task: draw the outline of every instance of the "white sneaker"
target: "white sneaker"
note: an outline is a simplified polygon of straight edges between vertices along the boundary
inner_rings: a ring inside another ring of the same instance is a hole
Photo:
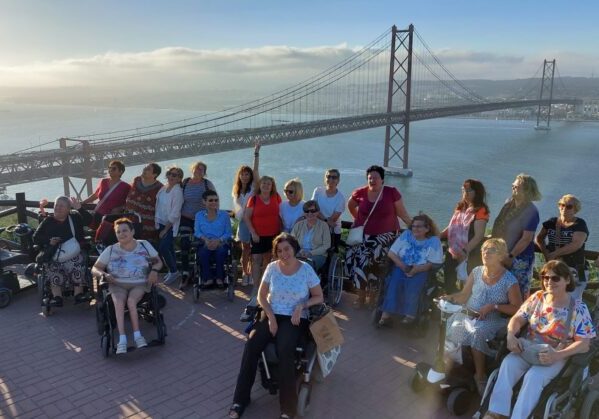
[[[164,284],[169,285],[175,282],[180,277],[180,273],[177,271],[175,272],[169,272],[165,275],[163,280]]]
[[[144,337],[142,336],[138,336],[140,337],[135,338],[135,343],[137,348],[139,349],[145,347],[147,347],[147,343]]]
[[[127,344],[126,342],[124,343],[118,343],[116,349],[116,354],[122,354],[127,353]]]

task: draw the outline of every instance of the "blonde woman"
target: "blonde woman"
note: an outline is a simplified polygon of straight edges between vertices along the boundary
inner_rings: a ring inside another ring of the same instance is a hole
[[[286,182],[284,186],[284,192],[287,200],[282,203],[280,207],[280,214],[283,224],[283,231],[290,232],[297,220],[303,217],[303,207],[304,203],[303,198],[303,187],[300,179],[295,178]]]

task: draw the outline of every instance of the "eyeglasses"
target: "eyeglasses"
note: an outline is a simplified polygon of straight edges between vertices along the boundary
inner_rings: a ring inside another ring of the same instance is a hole
[[[417,228],[426,228],[429,226],[422,224],[413,224],[411,227],[412,229]]]
[[[304,210],[304,213],[309,214],[313,214],[318,212],[318,210],[314,209],[307,209],[309,210]]]
[[[173,177],[177,178],[181,177],[181,175],[177,173],[171,172],[172,173],[167,173],[166,177]]]
[[[207,202],[219,202],[219,199],[218,198],[215,198],[211,199],[207,199]]]
[[[541,279],[544,281],[546,281],[550,280],[553,282],[558,282],[562,279],[560,276],[556,275],[541,275]]]
[[[326,175],[326,179],[329,180],[335,180],[339,178],[338,176],[334,175]]]
[[[294,194],[295,192],[294,190],[286,189],[283,191],[287,194]]]
[[[558,207],[560,208],[564,208],[568,210],[570,210],[574,208],[574,206],[575,205],[571,204],[560,203],[562,202],[558,203]]]

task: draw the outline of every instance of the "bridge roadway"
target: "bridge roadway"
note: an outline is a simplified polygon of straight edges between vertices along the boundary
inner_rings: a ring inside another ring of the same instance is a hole
[[[403,123],[407,113],[402,112],[380,113],[288,124],[284,124],[252,129],[244,129],[185,135],[173,135],[159,138],[95,144],[91,143],[88,153],[81,144],[63,149],[55,149],[0,156],[0,187],[68,176],[85,178],[87,174],[99,177],[110,159],[124,159],[128,165],[142,164],[151,161],[161,161],[233,150],[250,147],[258,140],[265,145],[299,140]],[[508,101],[423,109],[413,109],[410,113],[410,122],[466,114],[512,108],[533,107],[540,105],[549,105],[549,100],[526,100],[522,101]],[[553,104],[581,105],[582,101],[578,99],[552,99]]]

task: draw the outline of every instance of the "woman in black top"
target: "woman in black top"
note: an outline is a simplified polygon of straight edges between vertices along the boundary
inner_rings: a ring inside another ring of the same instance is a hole
[[[586,265],[585,254],[585,243],[588,237],[589,231],[584,219],[575,216],[581,209],[581,201],[575,196],[570,194],[566,194],[559,199],[558,204],[559,216],[551,218],[543,222],[541,231],[537,235],[535,239],[536,244],[545,256],[546,261],[553,260],[561,260],[566,263],[569,267],[575,269],[578,277],[578,282],[582,283],[586,283],[585,269]],[[584,290],[584,286],[577,288],[577,294]]]
[[[73,237],[70,220],[72,221],[76,240],[81,243],[84,238],[83,226],[89,224],[92,219],[91,214],[83,208],[77,199],[61,196],[55,199],[53,216],[46,217],[40,224],[33,236],[34,243],[42,248],[44,252],[51,252],[59,248],[61,243],[65,243]],[[74,286],[75,298],[76,303],[86,301],[86,297],[83,293],[83,287],[85,283],[85,260],[80,251],[76,256],[62,262],[57,262],[54,257],[47,263],[46,280],[50,281],[52,294],[50,304],[58,307],[62,306],[62,288]]]

